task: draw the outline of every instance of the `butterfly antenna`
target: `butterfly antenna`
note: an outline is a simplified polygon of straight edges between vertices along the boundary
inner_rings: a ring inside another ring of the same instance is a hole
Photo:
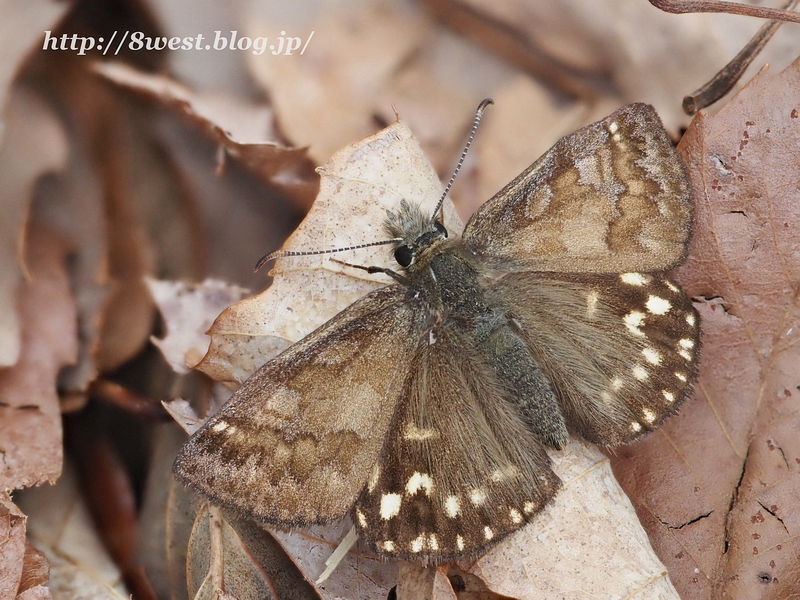
[[[449,192],[463,164],[464,160],[473,140],[482,117],[485,110],[489,105],[494,103],[491,98],[486,98],[478,106],[469,136],[456,167],[453,174],[442,195],[433,213],[433,219],[442,210],[443,203]]]
[[[386,240],[351,246],[347,247],[323,250],[307,251],[290,251],[280,250],[267,254],[260,258],[254,268],[254,272],[259,271],[266,263],[279,258],[316,255],[335,253],[360,249],[375,246],[388,244],[403,241],[403,238],[395,238]]]

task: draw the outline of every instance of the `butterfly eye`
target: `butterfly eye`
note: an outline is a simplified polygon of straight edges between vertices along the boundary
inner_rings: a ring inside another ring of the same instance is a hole
[[[413,259],[413,250],[408,246],[404,245],[397,248],[394,253],[394,257],[398,264],[402,267],[408,267],[412,263]]]
[[[446,239],[448,236],[448,232],[445,226],[441,223],[435,220],[434,225],[434,226],[438,232],[444,236]]]

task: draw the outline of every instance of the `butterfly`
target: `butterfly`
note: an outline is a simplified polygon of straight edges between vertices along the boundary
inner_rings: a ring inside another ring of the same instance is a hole
[[[628,443],[659,427],[690,394],[697,374],[700,329],[698,315],[688,295],[664,273],[684,259],[692,229],[691,188],[684,166],[652,106],[633,103],[564,138],[475,212],[459,237],[409,198],[387,214],[384,228],[394,241],[397,270],[365,268],[388,275],[393,282],[366,295],[258,369],[182,448],[174,464],[175,476],[215,503],[252,518],[280,526],[301,527],[330,522],[349,514],[361,538],[380,557],[439,563],[480,554],[527,523],[554,497],[560,486],[545,448],[564,448],[571,432],[603,447]]]

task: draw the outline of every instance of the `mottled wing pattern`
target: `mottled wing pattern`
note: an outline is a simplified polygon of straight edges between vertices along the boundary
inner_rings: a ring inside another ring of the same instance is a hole
[[[426,328],[427,313],[403,286],[390,286],[371,292],[258,370],[206,424],[184,445],[173,467],[177,476],[216,503],[264,521],[300,526],[329,521],[347,514],[376,461],[409,371],[409,360]]]
[[[523,421],[494,372],[483,363],[471,340],[451,320],[432,329],[429,338],[422,343],[411,365],[410,378],[405,388],[379,460],[355,506],[353,517],[361,536],[381,556],[437,563],[479,553],[521,527],[557,492],[560,481],[550,468],[548,456]]]
[[[466,246],[490,266],[508,271],[593,272],[603,273],[665,270],[684,258],[691,227],[690,185],[681,161],[653,108],[644,104],[631,104],[620,109],[604,119],[563,138],[539,159],[479,209],[465,227],[463,238]]]
[[[611,275],[531,273],[511,273],[496,282],[487,293],[514,319],[557,395],[568,427],[594,443],[609,446],[627,443],[658,427],[689,396],[696,374],[699,345],[699,318],[689,298],[683,290],[663,274],[630,273]]]

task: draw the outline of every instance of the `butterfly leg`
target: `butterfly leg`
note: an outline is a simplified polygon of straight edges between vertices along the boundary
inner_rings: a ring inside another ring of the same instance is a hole
[[[332,261],[342,265],[363,270],[371,274],[382,273],[387,275],[402,284],[407,286],[411,284],[410,280],[406,277],[390,269],[376,266],[366,266],[349,263],[335,259],[331,259]]]

